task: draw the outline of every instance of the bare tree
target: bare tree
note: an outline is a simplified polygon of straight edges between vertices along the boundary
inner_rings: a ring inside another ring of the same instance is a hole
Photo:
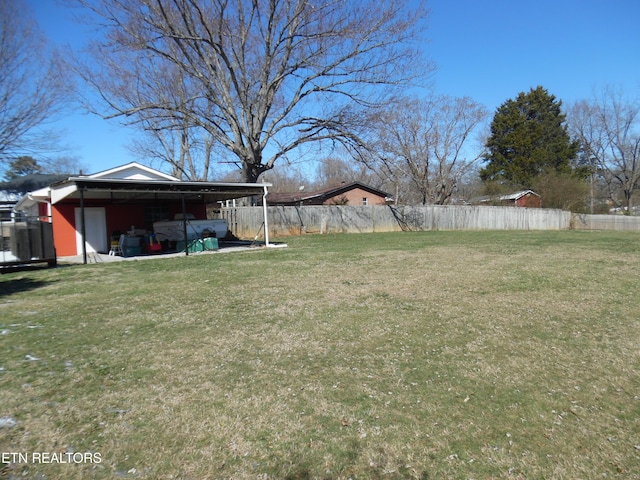
[[[209,180],[213,172],[214,155],[220,148],[214,137],[202,127],[189,122],[188,113],[193,106],[193,94],[189,92],[190,86],[182,71],[172,68],[156,71],[145,70],[136,65],[135,74],[139,77],[137,90],[125,90],[118,88],[121,96],[126,96],[128,103],[158,101],[171,106],[176,110],[174,115],[158,117],[156,110],[141,109],[135,116],[137,124],[142,128],[143,135],[132,142],[130,149],[142,159],[151,163],[157,160],[170,166],[172,175],[189,180]],[[106,89],[116,85],[108,79],[104,79],[102,84]],[[207,116],[212,116],[216,106],[209,103],[210,112],[201,112]]]
[[[217,144],[210,134],[201,128],[191,127],[184,122],[181,129],[177,124],[173,129],[163,128],[155,123],[153,117],[144,122],[144,128],[143,135],[135,139],[130,146],[130,150],[142,160],[151,163],[155,161],[166,164],[171,167],[171,174],[179,178],[192,181],[209,181],[215,174],[213,167],[213,161]]]
[[[440,96],[427,100],[405,98],[392,108],[381,113],[377,120],[377,137],[372,146],[373,153],[365,160],[373,168],[384,173],[399,184],[405,179],[409,178],[418,194],[420,203],[448,204],[460,180],[467,175],[482,154],[482,149],[471,150],[472,135],[488,116],[486,108],[467,97],[461,98]]]
[[[622,93],[608,87],[590,101],[583,100],[575,104],[570,111],[569,124],[572,133],[579,141],[586,156],[593,164],[593,169],[607,185],[610,199],[618,206],[622,205],[630,212],[633,206],[633,194],[640,186],[640,101],[626,99]],[[622,202],[617,197],[617,192],[622,192]]]
[[[320,189],[338,185],[344,182],[349,183],[355,181],[359,181],[371,185],[375,187],[379,187],[380,180],[373,177],[372,172],[366,166],[347,157],[333,156],[320,159],[316,172],[316,187]]]
[[[138,0],[76,0],[107,22],[105,41],[92,46],[93,60],[100,63],[84,77],[96,87],[107,104],[110,116],[126,116],[131,123],[140,123],[152,117],[169,130],[184,120],[191,126],[204,128],[241,165],[244,181],[254,182],[279,159],[292,155],[309,142],[327,141],[358,144],[357,132],[364,119],[363,111],[386,100],[386,87],[402,86],[434,71],[431,64],[420,59],[417,48],[411,44],[418,34],[427,10],[410,8],[407,0],[376,2],[289,0]],[[171,84],[158,84],[179,76],[181,84],[180,94],[169,95]]]
[[[55,51],[47,47],[47,43],[26,3],[21,0],[2,0],[0,4],[0,164],[5,162],[22,154],[40,153],[53,149],[55,137],[51,132],[46,130],[46,123],[59,112],[66,95],[60,63]]]
[[[47,173],[54,174],[58,174],[77,175],[88,171],[89,167],[78,157],[67,155],[62,155],[54,157],[42,159],[40,162]]]
[[[273,185],[268,190],[275,193],[290,193],[299,191],[300,189],[308,191],[313,190],[309,177],[306,173],[301,171],[297,166],[287,165],[280,163],[263,175],[263,180]]]

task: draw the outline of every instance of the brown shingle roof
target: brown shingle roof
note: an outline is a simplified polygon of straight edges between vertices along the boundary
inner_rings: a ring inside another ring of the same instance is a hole
[[[272,204],[279,203],[298,203],[313,199],[319,198],[323,199],[335,196],[355,188],[360,188],[386,198],[391,197],[388,193],[357,181],[353,182],[336,185],[312,192],[304,192],[304,191],[280,193],[269,192],[267,196],[267,202]]]

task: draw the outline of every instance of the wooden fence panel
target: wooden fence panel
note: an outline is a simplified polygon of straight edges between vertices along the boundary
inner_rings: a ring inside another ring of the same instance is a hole
[[[329,233],[359,233],[399,231],[452,230],[556,230],[570,228],[572,213],[559,210],[483,206],[303,206],[268,206],[268,220],[271,237],[283,237],[308,233],[324,234]],[[238,238],[255,238],[263,224],[263,211],[261,207],[235,207],[222,209],[221,216],[227,220],[230,229]]]
[[[640,217],[619,215],[588,215],[574,214],[572,217],[571,228],[578,230],[605,230],[628,231],[640,231]]]

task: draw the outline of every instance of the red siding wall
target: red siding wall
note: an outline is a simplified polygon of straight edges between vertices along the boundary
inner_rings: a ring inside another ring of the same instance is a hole
[[[516,200],[516,206],[520,207],[535,208],[541,208],[541,199],[537,196],[532,194],[528,194]]]
[[[49,217],[48,204],[49,203],[38,203],[38,214],[41,218],[41,221],[50,221]]]
[[[76,242],[75,208],[79,207],[79,203],[52,205],[52,215],[54,242],[57,256],[73,256],[82,253],[77,251]],[[85,207],[104,207],[106,216],[106,232],[110,236],[117,232],[124,233],[131,229],[131,225],[143,229],[152,227],[144,225],[144,204],[106,204],[94,201],[85,201]],[[195,204],[186,206],[186,212],[194,215],[196,219],[206,219],[206,204]],[[182,213],[182,205],[171,205],[169,209],[171,220],[176,213]]]
[[[56,256],[69,256],[76,255],[76,241],[75,237],[76,233],[75,226],[74,209],[74,205],[52,205],[53,234],[56,251]]]
[[[139,228],[144,228],[144,209],[143,205],[110,205],[106,207],[106,221],[107,233],[110,236],[117,232],[121,233],[125,233],[130,230],[132,226]]]

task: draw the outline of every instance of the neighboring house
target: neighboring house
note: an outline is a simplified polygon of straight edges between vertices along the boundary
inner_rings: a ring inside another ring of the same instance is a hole
[[[4,190],[0,190],[0,221],[11,221],[13,208],[23,195]]]
[[[41,174],[30,174],[17,177],[14,179],[6,182],[0,183],[0,221],[10,221],[13,217],[13,208],[18,202],[27,192],[38,189],[67,177],[69,175]]]
[[[179,218],[206,219],[206,205],[232,199],[250,196],[266,196],[268,184],[219,183],[213,182],[187,182],[140,164],[133,162],[115,168],[87,176],[70,177],[29,193],[17,203],[15,210],[26,214],[52,218],[55,248],[58,256],[71,256],[95,252],[105,253],[109,251],[111,240],[129,231],[152,232],[154,222]]]
[[[499,205],[520,207],[533,208],[541,208],[541,197],[536,193],[531,190],[526,190],[496,197],[488,197],[477,200],[477,203],[486,203],[494,205]]]
[[[269,193],[267,197],[267,202],[271,205],[300,206],[305,205],[347,205],[352,206],[385,205],[394,200],[385,192],[359,182],[352,182],[350,183],[343,183],[339,185],[321,190],[310,192],[306,192],[302,189],[294,193]]]

